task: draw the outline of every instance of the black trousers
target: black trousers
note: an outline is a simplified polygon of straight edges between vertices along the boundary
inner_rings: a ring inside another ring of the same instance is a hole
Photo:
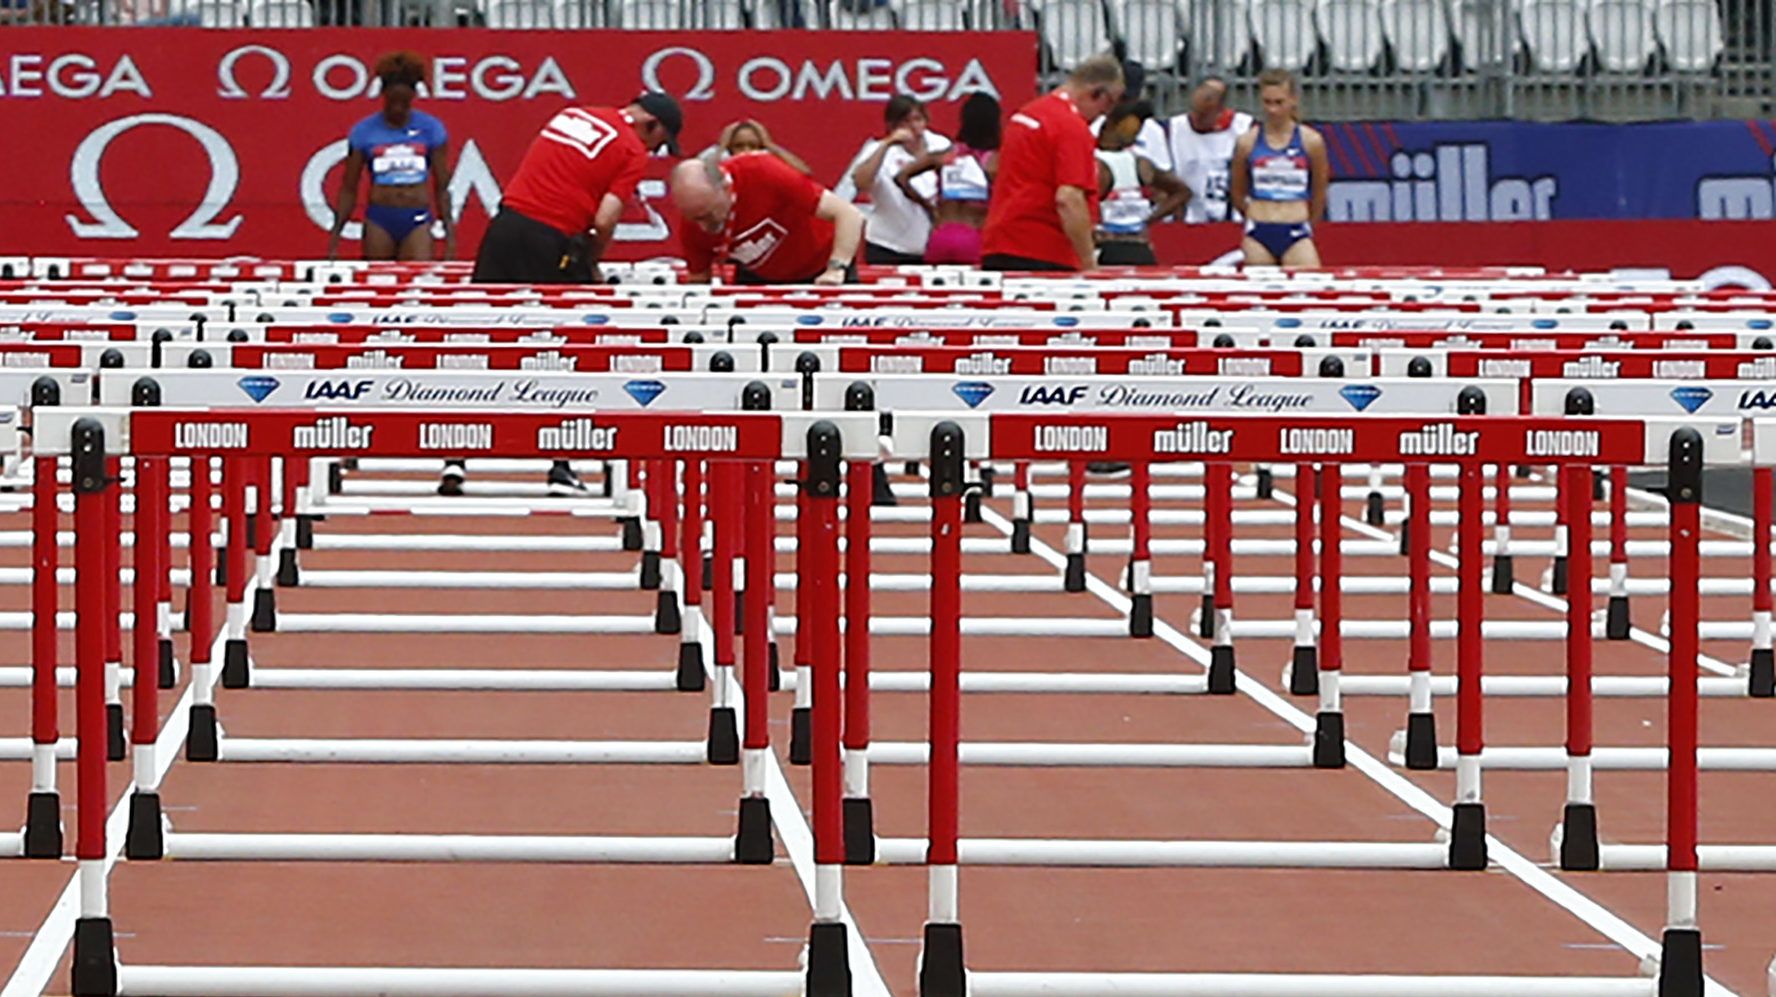
[[[1050,261],[1039,260],[1007,254],[988,254],[982,258],[982,269],[990,271],[1073,272],[1078,271],[1076,266],[1057,264]]]
[[[922,254],[908,254],[866,242],[865,247],[865,260],[868,264],[883,266],[918,265],[924,262]]]
[[[1157,265],[1157,260],[1151,245],[1145,242],[1122,240],[1107,240],[1098,245],[1098,264],[1104,266],[1126,266]]]
[[[589,283],[595,281],[589,252],[589,240],[585,235],[570,236],[553,227],[507,208],[503,207],[490,223],[480,245],[472,278],[475,283],[548,284]]]

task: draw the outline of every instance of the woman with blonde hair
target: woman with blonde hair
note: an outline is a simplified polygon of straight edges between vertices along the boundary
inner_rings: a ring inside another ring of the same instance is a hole
[[[1311,268],[1321,265],[1312,225],[1324,217],[1330,171],[1325,141],[1317,130],[1299,123],[1299,90],[1295,77],[1283,70],[1266,70],[1258,79],[1264,119],[1238,140],[1233,151],[1229,204],[1247,219],[1241,247],[1248,265],[1280,265]]]

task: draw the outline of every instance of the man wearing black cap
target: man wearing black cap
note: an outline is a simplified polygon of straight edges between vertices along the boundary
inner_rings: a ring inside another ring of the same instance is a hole
[[[593,280],[593,270],[641,176],[649,152],[663,147],[675,156],[683,118],[677,102],[667,94],[648,91],[622,108],[570,107],[556,114],[533,142],[504,193],[500,209],[482,239],[473,278],[480,283],[584,283]]]
[[[563,109],[549,121],[531,145],[503,195],[500,210],[490,224],[479,247],[473,279],[477,283],[559,284],[592,282],[596,263],[606,248],[626,202],[633,197],[650,151],[662,148],[675,156],[683,119],[678,103],[668,94],[647,91],[622,108],[578,107]],[[551,495],[584,494],[585,488],[566,461],[556,461],[547,478]],[[438,491],[447,496],[461,495],[466,472],[463,458],[446,460]]]

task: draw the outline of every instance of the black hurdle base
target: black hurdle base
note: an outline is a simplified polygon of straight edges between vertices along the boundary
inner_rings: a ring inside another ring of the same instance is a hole
[[[221,675],[221,683],[224,688],[235,689],[248,687],[249,683],[247,644],[245,639],[228,639],[225,643],[224,660]]]
[[[174,651],[173,641],[169,638],[161,638],[158,643],[158,655],[157,684],[159,689],[168,690],[176,687],[179,679],[178,663]]]
[[[82,918],[77,919],[74,933],[71,972],[72,994],[76,997],[114,997],[118,992],[118,979],[113,924],[109,917]]]
[[[1437,768],[1437,749],[1434,713],[1411,713],[1408,718],[1407,739],[1405,757],[1407,768],[1414,770],[1433,770]]]
[[[791,717],[791,730],[788,756],[791,764],[801,766],[810,765],[812,758],[811,731],[811,710],[807,707],[793,707]]]
[[[107,758],[111,761],[121,761],[126,758],[127,748],[124,719],[124,710],[121,703],[110,703],[106,705],[107,727]]]
[[[1565,871],[1596,871],[1600,865],[1598,832],[1595,805],[1588,803],[1569,803],[1565,805],[1562,824],[1562,837],[1559,860],[1561,869]]]
[[[739,748],[736,710],[732,707],[712,707],[710,715],[706,754],[707,763],[714,765],[736,765],[739,760]]]
[[[1703,993],[1702,939],[1699,929],[1667,928],[1663,934],[1658,979],[1658,997],[1700,997]]]
[[[1343,712],[1319,712],[1316,717],[1316,725],[1313,740],[1313,764],[1315,768],[1330,769],[1342,768],[1345,764],[1345,725]]]
[[[642,530],[640,520],[634,517],[625,517],[618,520],[622,530],[622,548],[626,551],[638,551],[642,549]]]
[[[1317,646],[1312,645],[1298,645],[1293,648],[1289,689],[1291,694],[1300,696],[1317,695],[1319,690]]]
[[[706,687],[706,678],[703,661],[704,657],[701,643],[696,641],[687,641],[680,644],[675,686],[679,691],[690,692],[703,691]]]
[[[701,575],[701,586],[704,591],[713,591],[714,587],[713,566],[714,560],[712,554],[706,553],[702,556]]]
[[[873,802],[869,797],[859,798],[846,798],[842,800],[843,836],[845,851],[845,863],[849,865],[873,865],[876,858],[876,846],[873,817]]]
[[[1068,553],[1066,557],[1063,588],[1067,592],[1072,593],[1083,592],[1086,588],[1086,581],[1085,562],[1083,553]]]
[[[61,857],[63,842],[63,829],[61,821],[59,795],[55,792],[34,792],[29,795],[27,806],[27,818],[24,829],[23,848],[24,857],[56,859]]]
[[[1012,553],[1021,554],[1028,554],[1031,550],[1031,521],[1027,519],[1015,519],[1012,524],[1013,528],[1010,541]]]
[[[130,801],[129,821],[125,844],[125,856],[131,860],[157,860],[164,857],[164,843],[161,802],[158,792],[138,791],[131,794]]]
[[[1769,698],[1776,697],[1776,651],[1765,649],[1752,649],[1749,665],[1749,677],[1748,694],[1755,698]]]
[[[1382,526],[1385,521],[1385,507],[1383,497],[1379,491],[1371,491],[1366,498],[1364,522],[1372,526]]]
[[[964,522],[968,524],[977,524],[983,522],[981,511],[981,492],[977,489],[969,489],[964,496]]]
[[[1563,555],[1554,558],[1551,569],[1549,590],[1551,594],[1564,596],[1568,593],[1569,579],[1569,565],[1568,558]]]
[[[749,797],[740,799],[738,828],[735,843],[735,861],[740,864],[769,865],[774,859],[774,840],[772,834],[770,803],[765,797]]]
[[[285,587],[294,587],[300,585],[300,568],[297,548],[284,548],[279,551],[279,560],[276,577],[277,586]]]
[[[1141,638],[1150,638],[1153,634],[1154,616],[1152,594],[1138,594],[1132,596],[1129,620],[1129,632],[1132,637]]]
[[[1202,597],[1198,628],[1198,635],[1201,639],[1212,640],[1215,632],[1215,623],[1216,607],[1213,592],[1205,592]]]
[[[897,507],[898,501],[892,489],[885,465],[876,462],[872,467],[872,505],[882,507]]]
[[[677,593],[662,588],[656,595],[655,632],[662,635],[675,635],[682,632],[682,616],[679,606]]]
[[[1270,499],[1274,497],[1274,473],[1269,467],[1261,467],[1256,470],[1255,491],[1256,497],[1260,499]]]
[[[1512,593],[1515,582],[1514,569],[1514,555],[1502,554],[1494,557],[1491,581],[1491,593],[1497,595],[1508,595]]]
[[[190,709],[189,728],[186,745],[186,760],[196,762],[213,762],[219,759],[219,734],[216,714],[214,705],[193,705]]]
[[[314,540],[314,522],[321,517],[306,515],[299,515],[296,521],[295,544],[298,549],[305,550],[312,549]]]
[[[259,588],[254,590],[253,605],[249,626],[253,632],[274,632],[276,628],[276,590],[272,588]]]
[[[1216,645],[1211,648],[1211,657],[1208,675],[1207,690],[1210,694],[1223,695],[1231,695],[1235,690],[1235,674],[1236,668],[1234,648],[1230,645]]]
[[[848,930],[843,923],[816,922],[811,925],[808,950],[808,959],[805,989],[805,997],[852,997],[852,978],[848,963]]]
[[[1450,840],[1449,867],[1456,870],[1471,871],[1485,870],[1487,863],[1486,824],[1484,805],[1478,802],[1462,802],[1454,805]]]
[[[1628,596],[1611,596],[1607,602],[1605,635],[1608,640],[1625,640],[1629,639],[1632,628]]]
[[[919,997],[967,997],[967,989],[961,925],[953,923],[927,923],[924,928],[923,947],[920,959],[919,980]]]
[[[781,691],[782,686],[779,644],[773,639],[769,644],[768,661],[768,690],[774,692]]]
[[[639,574],[639,587],[644,590],[656,590],[661,587],[662,579],[661,554],[657,551],[645,551],[642,556]]]

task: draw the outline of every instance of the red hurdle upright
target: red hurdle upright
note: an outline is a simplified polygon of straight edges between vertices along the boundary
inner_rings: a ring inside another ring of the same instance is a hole
[[[110,741],[106,692],[106,641],[116,625],[117,611],[108,593],[107,567],[114,567],[107,554],[115,533],[109,514],[114,479],[105,456],[106,433],[96,419],[84,418],[74,423],[71,442],[74,525],[76,687],[75,699],[77,742],[88,750],[77,751],[77,816],[76,853],[80,894],[79,916],[75,928],[72,983],[74,994],[117,992],[117,974],[113,951],[114,933],[106,899],[106,822],[109,803],[105,753],[94,749]]]
[[[736,764],[739,760],[738,720],[732,697],[735,689],[737,610],[734,573],[740,522],[743,516],[743,468],[735,461],[710,462],[710,512],[713,528],[713,555],[711,563],[711,590],[714,664],[713,697],[708,738],[707,760],[713,764]]]
[[[743,677],[745,708],[741,755],[743,787],[736,840],[736,860],[741,863],[768,864],[775,858],[769,800],[766,796],[766,755],[770,747],[768,723],[772,633],[769,595],[775,576],[775,469],[771,461],[751,461],[744,463],[746,525],[744,531],[746,582]],[[757,401],[764,391],[755,394],[748,386],[748,408],[763,408]]]
[[[1404,473],[1407,513],[1404,538],[1407,547],[1409,587],[1408,604],[1408,629],[1409,711],[1405,752],[1406,765],[1411,769],[1430,770],[1437,766],[1437,743],[1431,689],[1430,562],[1429,467],[1423,464],[1407,464]]]
[[[109,608],[100,625],[104,628],[105,692],[107,719],[107,758],[112,761],[123,761],[127,754],[124,710],[121,695],[123,651],[120,620],[123,609],[121,539],[122,533],[121,486],[106,489],[103,494],[105,535],[104,542],[104,593]],[[121,482],[121,458],[107,455],[104,466],[109,480],[114,483]]]
[[[964,434],[955,422],[942,422],[933,428],[930,441],[931,552],[929,741],[927,854],[929,899],[918,982],[921,997],[966,997],[966,982],[958,894],[961,588],[962,494],[964,490]]]
[[[1697,857],[1698,652],[1700,563],[1699,543],[1702,490],[1703,442],[1699,432],[1686,427],[1673,433],[1668,464],[1668,486],[1670,506],[1670,691],[1668,699],[1669,767],[1667,781],[1667,844],[1668,910],[1658,982],[1660,997],[1696,997],[1703,992],[1702,941],[1698,923]]]
[[[1314,514],[1320,490],[1325,487],[1341,489],[1342,481],[1334,481],[1329,485],[1316,476],[1313,465],[1304,463],[1296,465],[1295,544],[1295,579],[1294,608],[1296,627],[1290,671],[1290,692],[1295,695],[1314,695],[1318,690],[1318,666],[1315,645],[1314,592]],[[1339,585],[1339,581],[1335,576],[1328,584]]]
[[[844,610],[845,614],[844,651],[845,702],[843,723],[844,775],[843,821],[845,859],[848,864],[873,864],[876,853],[872,804],[869,790],[870,700],[870,647],[871,587],[868,582],[874,569],[871,554],[871,520],[877,465],[862,460],[847,463]],[[847,387],[846,411],[873,411],[875,394],[867,384],[855,383]]]
[[[797,644],[809,643],[807,680],[812,687],[810,761],[812,765],[815,898],[809,945],[806,992],[809,997],[849,997],[851,988],[846,927],[843,922],[842,866],[847,860],[843,807],[840,735],[842,713],[840,664],[839,531],[838,524],[841,436],[835,424],[822,420],[810,427],[806,435],[807,451],[801,487],[810,526],[801,537],[807,547],[808,589],[813,611],[799,615],[809,629],[797,631]]]
[[[57,472],[59,461],[54,455],[33,457],[32,554],[32,789],[28,799],[23,851],[30,858],[59,858],[62,852],[63,835],[57,779],[57,746],[60,739],[58,716],[58,624],[59,590],[58,572],[60,511],[57,501]],[[45,376],[32,385],[33,406],[57,405],[61,389],[54,380]]]
[[[1340,768],[1345,764],[1345,727],[1339,685],[1342,666],[1342,492],[1343,470],[1340,464],[1322,464],[1319,468],[1319,559],[1320,598],[1318,660],[1319,703],[1313,742],[1313,763],[1317,768]]]
[[[215,527],[213,474],[215,462],[208,454],[191,458],[190,506],[188,513],[188,561],[190,578],[186,598],[191,669],[192,701],[186,751],[187,759],[193,761],[216,761],[219,749],[214,694],[215,678],[212,665],[214,552],[213,533]]]
[[[702,547],[705,464],[702,460],[692,459],[684,462],[683,481],[683,513],[681,519],[680,559],[684,606],[679,631],[681,637],[675,685],[681,691],[701,691],[705,686],[704,649],[700,639],[705,625],[702,608],[703,580],[701,568],[704,553]]]
[[[1232,694],[1235,690],[1236,663],[1233,636],[1234,614],[1232,536],[1232,515],[1234,476],[1232,464],[1210,462],[1205,470],[1206,504],[1207,511],[1205,553],[1212,551],[1213,594],[1214,612],[1211,657],[1207,680],[1207,691],[1212,694]]]
[[[1749,664],[1749,696],[1764,698],[1776,696],[1776,653],[1773,649],[1772,618],[1773,605],[1771,544],[1772,524],[1772,503],[1776,500],[1775,471],[1768,467],[1752,468],[1753,496],[1752,556],[1753,560],[1753,638]]]
[[[1609,575],[1609,598],[1606,613],[1605,637],[1610,640],[1627,640],[1631,630],[1630,603],[1627,589],[1628,565],[1626,549],[1627,537],[1627,468],[1619,465],[1610,468],[1609,481],[1610,534]]]

